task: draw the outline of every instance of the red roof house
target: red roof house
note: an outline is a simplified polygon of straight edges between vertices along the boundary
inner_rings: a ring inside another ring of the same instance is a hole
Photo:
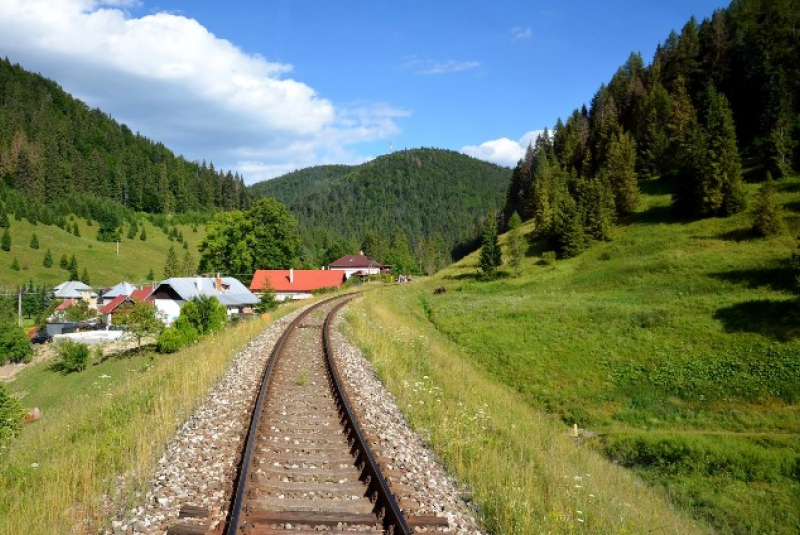
[[[102,307],[100,311],[105,318],[107,324],[111,325],[113,322],[113,314],[125,308],[124,303],[130,303],[144,301],[149,297],[153,290],[153,286],[143,286],[141,289],[133,291],[130,296],[122,295],[117,296],[111,301]]]
[[[290,270],[258,270],[254,275],[250,287],[251,292],[264,292],[267,286],[272,288],[275,292],[277,299],[282,301],[288,299],[303,299],[311,297],[313,292],[319,290],[327,288],[338,288],[344,283],[345,277],[341,271],[321,270]]]
[[[348,255],[340,258],[328,265],[329,269],[344,272],[346,279],[354,275],[360,276],[377,275],[391,268],[391,266],[385,266],[376,261],[369,258],[362,254],[357,255]]]

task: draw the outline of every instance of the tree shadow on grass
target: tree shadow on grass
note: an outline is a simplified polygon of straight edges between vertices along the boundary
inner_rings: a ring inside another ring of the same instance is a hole
[[[796,300],[784,301],[762,300],[744,302],[717,310],[713,317],[722,323],[726,332],[746,332],[759,334],[773,338],[780,341],[788,341],[800,337],[800,301]]]
[[[787,291],[791,292],[795,290],[797,286],[797,280],[791,268],[789,267],[788,262],[782,262],[777,265],[770,267],[759,269],[749,269],[728,271],[710,274],[710,277],[720,280],[743,285],[749,288],[767,287],[779,291]]]
[[[750,228],[740,228],[742,229],[737,229],[715,236],[719,239],[727,241],[732,241],[737,242],[746,241],[754,239],[761,238]]]
[[[800,201],[793,201],[795,202],[791,202],[784,204],[784,209],[792,212],[799,213],[800,213]]]
[[[637,214],[633,214],[620,219],[619,223],[623,225],[636,223],[641,224],[647,224],[652,225],[670,223],[678,223],[682,222],[675,214],[671,206],[654,206],[643,212]]]

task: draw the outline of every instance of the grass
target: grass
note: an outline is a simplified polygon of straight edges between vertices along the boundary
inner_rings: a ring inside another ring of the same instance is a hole
[[[37,285],[44,283],[51,287],[69,279],[68,271],[60,268],[59,264],[62,254],[66,254],[68,258],[75,253],[79,268],[79,276],[86,266],[92,287],[108,287],[125,280],[138,284],[149,283],[146,277],[151,267],[158,280],[163,274],[168,248],[174,245],[179,261],[183,260],[184,251],[181,242],[169,241],[165,232],[146,221],[138,226],[145,226],[147,238],[144,242],[137,236],[131,240],[127,239],[127,226],[123,230],[123,235],[117,256],[117,244],[96,241],[97,221],[91,227],[83,220],[75,218],[82,237],[77,237],[61,228],[42,224],[32,225],[26,219],[16,220],[11,216],[9,230],[12,240],[11,251],[0,251],[0,287],[14,288],[18,285],[26,284],[31,280]],[[204,235],[205,229],[201,224],[195,233],[190,225],[177,225],[178,230],[183,234],[195,263],[199,260],[197,245]],[[45,254],[49,247],[54,262],[52,267],[46,268],[42,265]],[[30,249],[32,234],[36,233],[39,244],[39,249]],[[18,259],[21,269],[17,271],[10,269],[14,258]]]
[[[642,207],[617,229],[613,241],[597,244],[579,257],[550,264],[542,261],[543,245],[533,243],[519,279],[507,267],[495,281],[479,281],[477,255],[470,256],[427,281],[380,292],[364,302],[374,331],[387,335],[393,328],[409,333],[422,348],[406,356],[412,348],[371,339],[364,318],[350,320],[385,380],[409,407],[412,422],[430,432],[434,447],[473,488],[489,529],[497,533],[558,531],[541,522],[546,518],[576,518],[568,505],[572,499],[558,478],[582,476],[580,456],[591,450],[632,468],[632,474],[668,493],[673,504],[722,533],[794,533],[800,530],[800,464],[796,448],[786,446],[800,439],[800,303],[787,261],[797,246],[794,237],[800,227],[800,177],[780,181],[781,200],[787,208],[788,234],[765,239],[751,236],[752,213],[694,221],[674,221],[669,210],[670,200],[658,183],[645,182]],[[418,415],[412,392],[416,383],[440,392],[442,414]],[[545,436],[563,436],[567,424],[580,426],[602,436],[577,449]],[[463,418],[479,418],[479,409],[492,412],[490,427],[462,440],[452,429]],[[620,531],[613,508],[594,511],[595,532]],[[501,464],[523,458],[525,475],[494,468],[490,451]],[[616,503],[617,486],[610,478],[595,494]],[[529,525],[512,505],[521,499],[533,508]],[[499,500],[502,489],[520,487],[519,494]],[[555,426],[549,433],[530,426],[531,420]],[[452,402],[470,407],[466,412],[449,413]],[[739,468],[756,463],[765,469],[751,473]],[[655,525],[676,526],[666,515]],[[448,288],[444,295],[432,294],[438,285]],[[545,466],[553,463],[561,468],[546,474]],[[444,348],[434,353],[429,347],[434,342]],[[759,186],[749,184],[751,199]]]
[[[45,362],[23,371],[9,386],[10,391],[20,397],[25,407],[38,406],[43,412],[42,420],[24,427],[21,437],[0,451],[0,533],[50,534],[55,533],[96,533],[106,524],[108,512],[104,499],[117,493],[117,478],[123,475],[127,482],[125,500],[145,485],[149,474],[178,426],[206,396],[210,388],[220,379],[233,355],[266,325],[259,319],[244,322],[171,355],[155,355],[148,352],[127,354],[96,360],[83,372],[63,375],[53,369],[52,362]],[[292,304],[270,315],[277,318],[297,307]]]

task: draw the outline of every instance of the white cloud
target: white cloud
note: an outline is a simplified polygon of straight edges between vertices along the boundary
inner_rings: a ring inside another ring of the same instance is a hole
[[[228,41],[215,36],[194,19],[164,12],[133,19],[124,9],[139,5],[139,0],[0,0],[0,50],[11,60],[57,81],[63,88],[92,106],[99,108],[143,134],[192,159],[213,160],[216,168],[230,168],[243,173],[249,182],[275,176],[272,172],[297,165],[312,165],[330,159],[330,155],[347,153],[348,144],[381,139],[400,130],[395,121],[408,114],[385,104],[366,104],[342,108],[317,94],[311,86],[288,77],[293,69],[289,64],[272,62],[257,54],[247,54]]]
[[[493,140],[487,141],[479,145],[465,146],[461,148],[461,152],[470,156],[504,166],[513,167],[524,155],[529,145],[534,144],[537,136],[544,132],[542,130],[528,131],[517,141],[505,137]]]
[[[521,28],[523,27],[514,27],[511,31],[512,37],[513,35],[514,40],[526,40],[532,38],[532,29],[529,27]]]
[[[438,75],[462,72],[480,67],[481,63],[477,61],[458,61],[454,60],[440,61],[419,58],[415,56],[409,56],[404,63],[404,67],[411,70],[420,75]]]

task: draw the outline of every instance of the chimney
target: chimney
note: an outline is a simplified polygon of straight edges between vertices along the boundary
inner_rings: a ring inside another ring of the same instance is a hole
[[[222,292],[222,281],[218,271],[216,274],[215,283],[216,291],[220,293]]]
[[[289,280],[290,284],[293,284],[294,282],[294,277],[293,268],[290,268],[289,273]]]
[[[195,284],[198,291],[202,291],[202,280],[199,276],[195,278]]]

